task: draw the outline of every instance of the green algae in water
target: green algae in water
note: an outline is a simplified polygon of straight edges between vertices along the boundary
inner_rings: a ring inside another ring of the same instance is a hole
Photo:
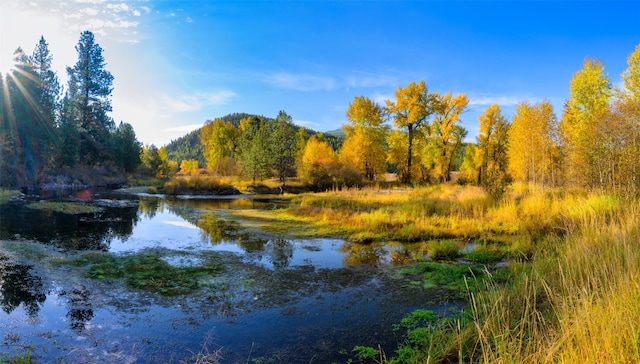
[[[201,266],[173,266],[161,258],[158,254],[148,253],[120,257],[105,253],[88,252],[66,262],[68,266],[87,267],[86,276],[94,279],[111,281],[121,279],[130,287],[140,289],[147,290],[169,296],[190,293],[200,287],[200,280],[218,273],[222,270],[218,266],[208,264]]]
[[[33,209],[56,212],[60,213],[69,214],[82,214],[95,213],[103,211],[103,209],[99,207],[81,204],[65,202],[35,202],[27,205],[28,208]]]

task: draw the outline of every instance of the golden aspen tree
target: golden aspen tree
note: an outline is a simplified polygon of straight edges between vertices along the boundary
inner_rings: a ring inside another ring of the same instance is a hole
[[[394,125],[399,128],[406,129],[406,157],[401,159],[406,160],[406,165],[401,169],[404,173],[402,176],[402,181],[411,184],[414,154],[414,138],[427,135],[429,126],[428,119],[433,113],[433,95],[429,94],[427,87],[423,80],[418,83],[412,82],[404,88],[400,87],[395,91],[396,102],[389,100],[385,101],[387,112],[392,116]]]
[[[336,160],[335,152],[327,142],[319,139],[315,134],[307,141],[304,152],[302,156],[302,163],[299,172],[299,177],[308,183],[312,184],[321,189],[329,188],[333,182],[332,177],[330,172],[335,168]]]
[[[583,68],[575,73],[570,83],[570,94],[564,110],[560,126],[565,143],[567,158],[567,173],[571,184],[592,187],[605,188],[608,142],[598,136],[603,136],[600,131],[607,129],[605,116],[609,110],[612,93],[611,81],[604,71],[604,65],[599,61],[587,58],[583,64]]]
[[[478,184],[484,187],[491,196],[496,199],[500,198],[504,191],[508,181],[506,172],[508,161],[507,150],[508,138],[507,140],[509,124],[507,120],[502,114],[500,108],[496,103],[487,108],[484,114],[479,116],[480,126],[480,131],[478,137],[477,157],[476,162],[478,169]]]
[[[509,175],[516,180],[544,185],[554,184],[554,178],[557,168],[554,156],[558,147],[554,138],[557,133],[557,119],[553,111],[553,107],[549,101],[545,100],[534,105],[527,102],[522,102],[517,105],[509,130],[508,167]]]
[[[450,174],[453,157],[457,151],[462,145],[463,140],[466,136],[467,132],[461,125],[460,115],[465,111],[470,101],[465,94],[456,95],[455,98],[450,91],[445,95],[440,95],[434,92],[434,116],[431,128],[432,132],[432,138],[435,144],[434,150],[437,153],[434,161],[435,167],[435,176],[441,182],[446,182],[450,180]]]
[[[200,139],[204,148],[203,152],[208,169],[217,174],[225,175],[235,171],[234,162],[235,155],[239,142],[240,132],[231,122],[220,119],[215,119],[214,121],[205,123],[201,130]]]
[[[631,53],[627,59],[628,68],[623,72],[622,77],[624,83],[624,87],[627,92],[629,96],[637,100],[640,99],[640,44],[638,44],[633,52]]]
[[[477,161],[478,157],[477,144],[467,144],[464,151],[464,155],[462,163],[460,167],[462,182],[467,183],[475,183],[479,180],[478,170],[479,170]]]
[[[179,169],[180,169],[178,174],[183,175],[194,175],[198,173],[199,165],[198,166],[198,161],[194,159],[189,159],[191,160],[183,160],[181,161]]]
[[[346,138],[342,147],[340,156],[342,163],[353,166],[364,176],[369,180],[374,180],[375,176],[385,172],[386,146],[385,139],[388,132],[388,127],[384,125],[383,108],[375,102],[367,97],[360,96],[354,98],[353,102],[349,104],[346,114],[347,119],[351,124],[343,126]]]

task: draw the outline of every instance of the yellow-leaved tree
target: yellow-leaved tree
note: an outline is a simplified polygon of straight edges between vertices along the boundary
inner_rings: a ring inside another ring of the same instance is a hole
[[[624,82],[624,86],[627,96],[640,101],[640,44],[638,44],[633,52],[629,56],[627,60],[628,67],[622,75],[622,78]]]
[[[560,159],[558,140],[558,121],[553,111],[553,107],[549,101],[545,100],[532,106],[529,102],[520,102],[517,106],[509,128],[508,167],[509,174],[516,180],[550,186],[556,185],[558,181],[558,174]]]
[[[611,81],[604,71],[604,64],[597,60],[587,58],[584,62],[582,69],[575,73],[570,83],[570,92],[568,101],[566,102],[560,126],[561,133],[565,142],[566,163],[568,182],[574,185],[584,186],[592,188],[603,188],[610,179],[608,171],[611,161],[608,156],[611,141],[605,132],[609,128],[606,115],[609,111],[612,94]]]
[[[298,172],[298,176],[307,183],[314,185],[320,189],[324,189],[329,188],[333,184],[332,173],[337,163],[336,153],[326,141],[322,140],[315,134],[307,141],[301,162],[300,168]]]
[[[386,110],[392,117],[394,126],[406,130],[405,134],[406,142],[406,152],[404,158],[398,155],[388,157],[392,160],[402,161],[406,163],[404,166],[399,166],[398,170],[402,171],[401,180],[405,183],[411,183],[413,171],[413,164],[415,156],[414,144],[415,138],[422,138],[429,133],[429,118],[434,112],[434,96],[430,94],[424,81],[418,83],[412,82],[404,88],[400,87],[395,91],[396,101],[386,100]],[[400,135],[396,133],[393,137],[399,137]]]
[[[497,199],[501,197],[504,192],[508,182],[507,175],[507,165],[508,161],[507,152],[508,138],[507,140],[509,124],[507,120],[502,114],[500,108],[496,103],[487,108],[484,114],[479,116],[480,125],[476,161],[476,165],[478,169],[478,184],[483,187],[493,198]]]
[[[202,127],[200,136],[201,142],[204,148],[203,153],[209,170],[217,174],[226,175],[233,174],[237,172],[236,164],[234,159],[237,150],[241,132],[231,122],[218,119],[213,121],[209,121]]]
[[[433,153],[432,159],[434,167],[434,176],[440,182],[446,182],[450,180],[450,175],[454,156],[458,150],[462,147],[463,140],[466,136],[467,132],[461,125],[460,115],[465,111],[469,103],[466,93],[454,96],[450,92],[444,95],[433,93],[434,107],[434,115],[431,127],[431,135],[430,140],[431,148],[425,149]]]
[[[360,96],[354,98],[353,102],[349,105],[346,116],[350,124],[342,126],[347,136],[341,149],[340,159],[342,163],[353,167],[369,180],[374,180],[375,177],[385,172],[386,168],[385,162],[386,158],[386,145],[385,141],[388,131],[388,127],[384,124],[383,111],[382,107],[368,97]]]

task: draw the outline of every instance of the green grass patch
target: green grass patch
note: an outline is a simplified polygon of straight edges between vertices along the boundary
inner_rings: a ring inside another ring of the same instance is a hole
[[[504,248],[493,245],[485,244],[478,244],[474,250],[470,251],[464,255],[464,259],[471,262],[482,264],[486,264],[498,262],[502,260],[507,256],[507,252]]]
[[[412,276],[421,275],[422,283],[425,288],[443,287],[454,290],[466,290],[467,286],[474,287],[476,279],[484,277],[484,272],[480,267],[473,265],[468,265],[450,262],[438,262],[428,261],[414,264],[410,266],[399,268],[398,273],[402,276]]]
[[[189,293],[199,288],[201,279],[217,274],[221,270],[220,266],[207,264],[202,266],[175,267],[164,261],[157,253],[143,253],[131,256],[118,257],[107,253],[89,252],[59,264],[86,268],[86,276],[94,279],[111,281],[123,279],[128,287],[147,290],[170,296]]]
[[[56,212],[60,213],[69,214],[85,214],[94,213],[102,211],[100,207],[68,202],[47,202],[44,201],[40,202],[36,202],[28,204],[27,207],[33,209]]]
[[[452,261],[457,259],[460,255],[460,244],[458,241],[450,240],[434,240],[429,243],[429,251],[430,255],[433,260],[445,260]]]

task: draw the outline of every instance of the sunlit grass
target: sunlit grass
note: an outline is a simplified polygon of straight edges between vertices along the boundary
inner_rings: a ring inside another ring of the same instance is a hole
[[[488,285],[486,289],[472,295],[473,325],[469,328],[479,349],[467,359],[485,362],[560,362],[569,363],[598,362],[638,362],[640,358],[639,342],[640,332],[640,283],[640,259],[638,219],[638,204],[633,202],[623,208],[615,199],[603,196],[592,196],[585,199],[576,199],[562,210],[570,217],[563,222],[572,232],[563,236],[549,235],[541,248],[544,252],[533,263],[524,265],[513,264],[514,277],[507,286]]]

